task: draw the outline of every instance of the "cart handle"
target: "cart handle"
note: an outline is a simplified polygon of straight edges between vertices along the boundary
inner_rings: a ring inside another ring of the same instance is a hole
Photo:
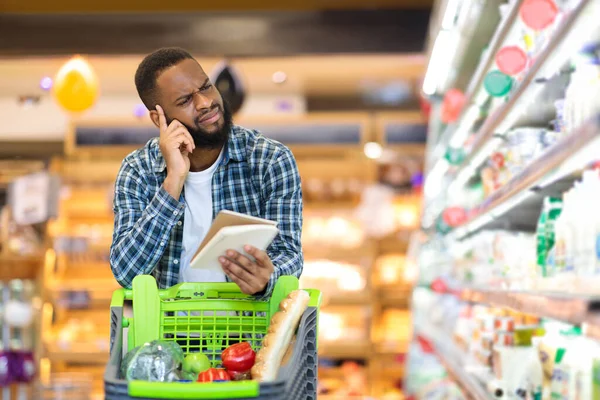
[[[123,307],[125,299],[131,299],[133,296],[133,291],[130,289],[119,288],[113,292],[110,307]],[[308,292],[310,296],[309,307],[313,307],[320,308],[322,301],[322,294],[319,290],[313,289],[303,289]],[[221,283],[224,287],[221,289],[226,289],[227,292],[232,293],[239,293],[240,289],[237,285],[230,283]],[[168,298],[172,296],[172,292],[166,291],[159,291],[159,296],[162,298]],[[216,284],[212,283],[210,287],[214,288]],[[172,291],[177,292],[179,288]]]
[[[153,382],[135,380],[128,383],[128,392],[131,397],[135,397],[159,399],[229,399],[259,397],[259,382],[251,380],[245,381],[238,381],[206,383],[175,383]]]
[[[131,290],[127,290],[122,288],[115,290],[112,295],[110,306],[111,308],[116,307],[123,307],[125,298],[127,298],[126,293],[127,291],[131,292]]]
[[[320,308],[322,301],[322,292],[318,290],[314,289],[304,289],[305,291],[309,293],[310,297],[308,306],[310,307],[314,307],[318,309],[320,309]]]

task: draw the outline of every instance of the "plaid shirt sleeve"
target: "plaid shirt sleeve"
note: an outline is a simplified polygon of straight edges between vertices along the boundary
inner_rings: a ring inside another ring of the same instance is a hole
[[[125,159],[118,174],[115,185],[114,207],[115,219],[113,239],[110,251],[110,263],[113,274],[120,285],[127,288],[131,287],[133,279],[139,274],[152,274],[169,243],[172,228],[180,219],[185,207],[185,203],[176,200],[161,186],[151,198],[143,191],[147,186],[139,172],[139,168],[131,164]]]
[[[262,196],[265,201],[264,210],[266,219],[278,221],[279,233],[269,248],[267,252],[274,266],[274,271],[264,291],[256,296],[260,299],[265,299],[270,296],[279,277],[285,275],[292,275],[299,278],[303,269],[303,255],[301,241],[302,219],[302,193],[300,177],[295,159],[290,150],[286,148],[267,168],[263,178],[262,185],[263,189]]]

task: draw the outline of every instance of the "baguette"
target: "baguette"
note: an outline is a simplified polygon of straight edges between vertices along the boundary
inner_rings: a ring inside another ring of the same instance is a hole
[[[255,363],[251,371],[252,379],[262,382],[269,382],[275,380],[284,355],[287,350],[291,340],[299,323],[301,317],[308,306],[310,296],[303,290],[294,290],[285,299],[281,301],[279,309],[272,317],[268,331],[266,335],[263,339],[262,347],[257,353]]]

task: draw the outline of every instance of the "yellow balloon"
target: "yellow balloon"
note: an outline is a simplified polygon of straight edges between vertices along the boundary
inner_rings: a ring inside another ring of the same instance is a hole
[[[99,93],[99,89],[98,78],[90,65],[82,57],[76,56],[63,65],[58,71],[54,81],[53,90],[53,94],[57,101],[65,110],[73,112],[82,112],[94,105]]]

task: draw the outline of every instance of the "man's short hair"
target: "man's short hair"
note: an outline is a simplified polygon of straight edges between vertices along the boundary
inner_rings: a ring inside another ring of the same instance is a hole
[[[138,67],[135,76],[135,83],[138,94],[144,105],[150,110],[154,109],[157,103],[156,98],[156,82],[159,75],[165,70],[173,66],[186,59],[194,59],[191,54],[183,49],[175,47],[170,47],[157,50],[145,57]]]

